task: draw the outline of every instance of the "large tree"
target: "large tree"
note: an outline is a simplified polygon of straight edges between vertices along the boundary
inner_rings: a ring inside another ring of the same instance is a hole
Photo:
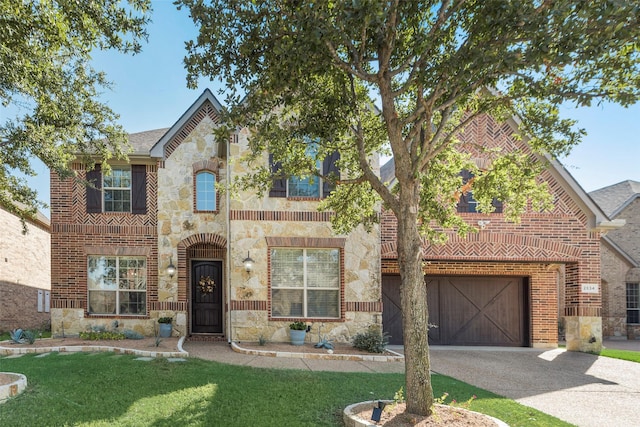
[[[555,157],[568,153],[584,133],[572,121],[559,118],[558,105],[566,102],[582,105],[605,101],[629,105],[637,100],[640,92],[639,11],[638,1],[479,0],[475,1],[378,0],[320,1],[286,0],[245,1],[235,0],[181,0],[200,29],[197,40],[187,43],[186,63],[192,86],[199,75],[223,78],[227,83],[230,124],[250,127],[253,159],[266,150],[279,165],[277,174],[310,176],[318,173],[317,160],[338,149],[340,166],[346,177],[326,176],[337,185],[323,208],[336,210],[334,226],[339,232],[375,220],[374,210],[379,200],[397,216],[397,248],[400,273],[406,364],[407,411],[429,415],[433,401],[429,371],[427,298],[422,266],[423,239],[441,240],[444,228],[466,233],[474,229],[457,215],[456,204],[460,194],[471,189],[482,211],[489,212],[494,197],[504,201],[506,217],[516,220],[528,205],[540,210],[551,206],[547,187],[535,181],[543,165],[525,152],[486,152],[492,162],[480,171],[469,154],[484,147],[466,145],[456,137],[477,115],[488,114],[500,120],[518,116],[519,134],[527,138],[531,149],[543,156]],[[372,153],[389,150],[395,161],[396,186],[391,190],[377,176],[371,163]],[[242,183],[267,189],[275,169],[260,167]],[[466,168],[476,176],[466,183],[459,173]],[[306,149],[310,140],[316,142],[317,150]]]
[[[110,86],[104,74],[92,68],[90,61],[93,49],[113,49],[126,53],[137,53],[147,36],[145,28],[149,20],[150,0],[135,0],[121,1],[99,0],[80,2],[73,0],[0,0],[0,117],[0,205],[24,219],[35,215],[37,209],[45,206],[23,176],[35,176],[32,161],[37,158],[61,177],[71,176],[70,161],[77,156],[96,155],[103,159],[126,156],[128,145],[125,132],[116,122],[118,116],[105,104],[99,100],[100,92]]]

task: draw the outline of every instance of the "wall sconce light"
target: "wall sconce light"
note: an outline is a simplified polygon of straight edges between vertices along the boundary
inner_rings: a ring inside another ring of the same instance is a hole
[[[176,272],[176,267],[173,265],[172,260],[172,256],[170,256],[170,262],[168,266],[166,271],[170,278],[173,278]]]
[[[245,269],[247,273],[249,273],[253,270],[254,264],[254,260],[249,256],[249,252],[248,251],[247,256],[243,261],[243,264]]]

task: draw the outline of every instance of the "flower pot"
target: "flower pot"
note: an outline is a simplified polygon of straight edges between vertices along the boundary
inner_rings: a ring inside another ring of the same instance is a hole
[[[300,346],[304,344],[305,339],[306,335],[306,331],[304,330],[296,330],[290,329],[290,332],[291,344]]]
[[[160,323],[159,326],[159,336],[165,338],[167,338],[171,336],[172,330],[172,324],[168,323]]]

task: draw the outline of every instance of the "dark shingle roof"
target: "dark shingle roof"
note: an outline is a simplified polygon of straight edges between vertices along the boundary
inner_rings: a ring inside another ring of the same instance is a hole
[[[596,190],[588,194],[591,196],[591,197],[610,218],[614,217],[625,207],[632,201],[640,195],[640,182],[629,180],[627,180],[622,182]]]
[[[132,146],[134,150],[133,154],[140,155],[150,155],[150,151],[156,142],[161,139],[164,134],[170,129],[168,128],[158,129],[152,130],[129,134],[129,141]]]

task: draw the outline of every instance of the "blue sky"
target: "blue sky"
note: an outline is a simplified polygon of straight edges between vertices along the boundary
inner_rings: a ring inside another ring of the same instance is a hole
[[[211,82],[207,79],[200,79],[198,90],[186,89],[186,74],[182,61],[185,54],[184,41],[196,38],[197,32],[186,10],[177,11],[172,1],[153,1],[153,21],[149,28],[149,40],[140,55],[128,56],[111,52],[99,52],[94,55],[95,68],[105,71],[114,85],[112,89],[103,93],[102,100],[121,116],[120,123],[131,133],[171,126],[208,86],[222,103],[225,96],[219,96],[217,92],[222,86],[219,82]],[[594,106],[587,108],[567,108],[562,111],[565,117],[577,119],[580,127],[586,128],[588,134],[570,156],[561,161],[582,187],[588,192],[629,179],[640,181],[640,171],[637,165],[640,158],[640,103],[626,109],[614,105]],[[38,192],[42,201],[49,203],[49,186],[48,171],[40,165],[38,176],[31,180],[31,184]]]

